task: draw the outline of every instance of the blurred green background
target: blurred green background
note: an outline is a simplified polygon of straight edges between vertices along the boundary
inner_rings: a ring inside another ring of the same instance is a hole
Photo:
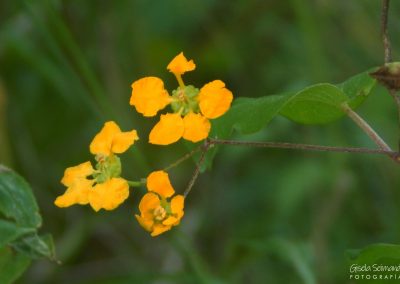
[[[145,119],[129,106],[130,83],[144,76],[158,76],[164,80],[169,91],[176,88],[175,78],[166,71],[166,66],[175,55],[182,51],[198,65],[196,71],[184,75],[185,82],[198,86],[215,79],[222,79],[236,96],[254,97],[298,89],[317,82],[336,83],[384,62],[380,33],[380,1],[292,0],[288,1],[226,0],[204,0],[36,1],[2,0],[0,4],[0,162],[15,169],[32,184],[44,221],[42,232],[53,233],[61,265],[44,260],[37,262],[24,274],[18,283],[97,283],[346,283],[348,278],[346,251],[379,242],[398,243],[400,235],[399,211],[400,203],[398,166],[385,157],[359,154],[315,153],[286,150],[235,148],[226,145],[218,154],[212,169],[201,175],[186,202],[185,215],[180,226],[157,238],[151,238],[133,218],[144,189],[136,189],[127,201],[115,211],[94,213],[88,206],[59,209],[53,205],[54,199],[66,189],[59,183],[65,168],[92,159],[88,149],[89,143],[105,121],[116,120],[125,131],[136,127],[142,139],[123,156],[123,175],[131,180],[145,177],[151,170],[163,168],[188,151],[182,143],[167,147],[147,145],[147,135],[157,119]],[[263,131],[255,135],[234,138],[264,141],[285,141],[343,146],[375,146],[348,118],[326,126],[303,126],[278,117]],[[383,88],[379,87],[358,111],[393,147],[397,147],[399,134],[395,107]],[[392,1],[389,23],[395,59],[399,59],[400,34],[400,2]],[[183,191],[194,169],[194,162],[188,161],[169,172],[177,193]]]

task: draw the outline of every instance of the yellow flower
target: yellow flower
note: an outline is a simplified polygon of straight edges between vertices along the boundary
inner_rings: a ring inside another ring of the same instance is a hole
[[[124,153],[138,138],[136,131],[122,132],[115,122],[109,120],[95,137],[90,145],[90,151],[96,155],[97,165],[94,169],[89,161],[73,167],[67,168],[61,181],[67,188],[64,194],[58,197],[55,201],[55,205],[59,207],[68,207],[75,204],[79,204],[83,205],[90,204],[95,211],[99,211],[101,209],[112,210],[119,206],[129,195],[129,186],[127,181],[120,177],[121,171],[121,164],[119,158],[113,153]]]
[[[181,75],[185,73],[185,72],[192,71],[194,70],[196,66],[192,59],[189,62],[183,54],[183,52],[182,52],[176,56],[168,65],[167,68],[168,70],[176,75]]]
[[[137,80],[132,85],[132,93],[130,104],[135,106],[137,110],[145,116],[153,116],[167,105],[170,105],[173,113],[169,113],[160,116],[160,120],[153,128],[149,136],[149,142],[153,144],[162,145],[167,145],[176,142],[182,138],[195,143],[205,139],[208,137],[211,127],[210,119],[214,119],[219,117],[229,110],[233,97],[232,92],[227,89],[221,80],[215,80],[203,86],[200,90],[191,85],[185,86],[181,76],[185,72],[195,70],[195,65],[193,60],[188,61],[181,51],[168,65],[167,69],[175,75],[179,85],[177,89],[173,91],[171,97],[164,89],[164,85],[160,79],[155,77],[148,77]],[[136,87],[143,85],[147,87]]]
[[[90,145],[90,152],[95,155],[101,155],[108,156],[114,153],[122,153],[126,151],[135,141],[139,139],[136,130],[134,130],[127,132],[122,132],[117,124],[113,120],[105,123],[101,131],[95,136]]]
[[[140,215],[135,215],[136,218],[141,226],[146,230],[150,232],[153,237],[171,229],[171,227],[179,224],[184,214],[184,197],[181,195],[175,195],[169,202],[167,199],[174,195],[174,191],[169,180],[168,174],[163,171],[157,171],[150,174],[147,178],[147,187],[149,192],[144,195],[139,204]]]
[[[158,111],[166,107],[170,102],[170,98],[167,91],[164,88],[164,84],[162,80],[156,77],[146,77],[136,81],[131,85],[132,89],[132,94],[130,100],[130,105],[135,106],[136,110],[140,113],[147,117],[155,116]]]

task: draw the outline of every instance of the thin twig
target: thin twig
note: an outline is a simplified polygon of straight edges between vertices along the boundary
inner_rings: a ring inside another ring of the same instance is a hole
[[[384,70],[389,70],[389,75],[393,75],[390,71],[386,64],[392,62],[391,45],[388,30],[388,20],[389,8],[390,0],[382,0],[381,23],[381,31],[384,50],[384,60],[386,69]],[[397,93],[397,88],[390,85],[384,84],[389,94],[393,99],[395,103],[397,109],[399,125],[400,127],[400,97]],[[398,146],[400,150],[400,140]],[[397,75],[398,78],[398,72]]]
[[[340,152],[351,153],[381,154],[389,155],[395,157],[398,153],[390,150],[374,149],[364,148],[348,147],[326,146],[320,145],[306,144],[302,144],[282,142],[259,142],[241,141],[229,140],[213,139],[209,138],[210,144],[219,145],[247,146],[250,147],[271,148],[284,149],[307,150],[312,151]]]
[[[201,155],[196,166],[196,168],[193,174],[191,179],[188,184],[183,194],[184,197],[186,198],[186,197],[190,192],[194,184],[197,179],[200,172],[201,167],[204,160],[205,156],[211,145],[212,144],[208,141],[210,140],[206,140],[202,146],[202,150]]]
[[[388,92],[393,99],[396,105],[398,116],[399,125],[400,127],[400,96],[398,95],[396,90],[395,89],[391,89],[387,88]]]
[[[199,152],[203,147],[203,145],[199,145],[199,146],[195,148],[191,151],[180,158],[173,163],[163,169],[163,171],[167,171],[177,166],[181,163],[192,157],[195,153]]]
[[[347,104],[343,104],[342,107],[343,111],[364,131],[379,148],[383,150],[388,152],[392,152],[392,150],[386,143],[375,131],[365,120],[354,111]],[[394,156],[390,155],[389,156],[393,158],[393,157]]]
[[[194,184],[197,179],[200,172],[201,166],[204,160],[206,154],[210,147],[214,145],[224,145],[241,146],[265,148],[287,149],[304,150],[315,151],[336,152],[353,153],[376,154],[383,154],[388,156],[397,161],[400,154],[392,150],[382,141],[380,142],[385,144],[388,149],[376,149],[352,147],[346,147],[328,146],[308,144],[304,144],[281,142],[263,142],[243,141],[227,140],[211,138],[208,138],[201,147],[202,151],[195,170],[190,181],[183,194],[185,198],[190,192]],[[181,160],[187,156],[190,157],[201,148],[197,148],[180,159]]]
[[[390,0],[382,0],[381,22],[381,30],[383,43],[384,49],[384,57],[385,63],[388,63],[392,61],[391,54],[391,45],[390,40],[388,34],[387,23],[388,25],[388,20],[389,4]]]

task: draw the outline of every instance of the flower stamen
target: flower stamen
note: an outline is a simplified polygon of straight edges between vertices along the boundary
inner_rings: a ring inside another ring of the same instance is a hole
[[[154,215],[154,219],[158,221],[160,221],[164,220],[167,214],[166,210],[160,205],[160,207],[159,205],[156,209],[155,208],[153,213]]]

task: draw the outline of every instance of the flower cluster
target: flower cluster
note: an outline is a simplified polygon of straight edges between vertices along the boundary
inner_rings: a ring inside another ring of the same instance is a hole
[[[220,80],[215,80],[204,85],[200,90],[191,85],[185,85],[182,79],[182,75],[186,72],[194,70],[196,66],[192,59],[189,62],[181,52],[168,64],[167,69],[174,74],[178,82],[179,86],[170,96],[165,88],[162,80],[156,77],[146,77],[133,82],[130,104],[134,106],[138,112],[147,117],[151,117],[156,115],[158,111],[164,109],[167,105],[171,105],[172,113],[162,114],[160,120],[154,127],[150,133],[149,138],[149,142],[153,144],[166,145],[176,142],[181,138],[194,142],[198,142],[207,138],[210,131],[211,125],[209,119],[214,119],[219,117],[225,113],[230,107],[233,97],[232,93],[226,88],[224,83]]]
[[[149,142],[153,144],[166,145],[176,142],[181,138],[194,142],[198,142],[207,138],[211,127],[210,119],[215,119],[227,112],[230,107],[233,98],[232,94],[221,80],[215,80],[204,85],[200,90],[191,85],[185,85],[181,76],[186,72],[194,70],[196,66],[193,60],[188,61],[181,52],[168,64],[167,69],[175,75],[179,85],[177,89],[173,91],[171,96],[165,89],[163,81],[156,77],[146,77],[133,82],[130,104],[134,106],[138,112],[147,117],[155,116],[159,111],[170,105],[173,112],[161,115],[160,120],[153,128],[149,137]],[[129,186],[140,185],[145,182],[128,181],[120,176],[122,169],[120,159],[116,154],[122,154],[139,139],[136,130],[123,132],[115,122],[111,121],[105,123],[100,132],[95,136],[90,145],[90,151],[95,157],[96,163],[95,167],[88,161],[66,169],[61,183],[67,187],[65,193],[55,199],[55,205],[59,207],[68,207],[75,204],[85,205],[89,204],[96,212],[101,209],[113,210],[125,201],[129,195]],[[154,171],[147,176],[146,183],[148,191],[142,198],[139,204],[140,215],[136,214],[135,216],[140,225],[154,237],[163,233],[178,225],[184,214],[184,196],[175,194],[168,175],[165,171]]]
[[[101,209],[112,210],[119,206],[129,195],[129,186],[127,181],[120,177],[121,171],[121,165],[119,157],[115,155],[125,152],[135,141],[139,139],[136,131],[122,132],[115,122],[111,121],[105,123],[104,127],[94,138],[90,145],[90,152],[95,155],[97,163],[95,167],[88,161],[73,167],[67,168],[61,181],[67,188],[66,192],[55,200],[55,205],[59,207],[68,207],[75,204],[79,204],[84,205],[89,204],[96,212]]]

